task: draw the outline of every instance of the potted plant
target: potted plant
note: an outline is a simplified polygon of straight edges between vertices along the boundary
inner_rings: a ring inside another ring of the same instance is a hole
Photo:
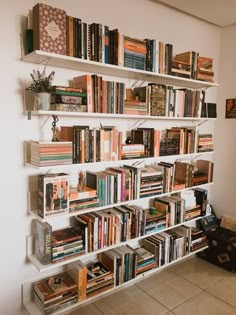
[[[30,75],[33,81],[29,87],[26,89],[32,91],[34,94],[34,108],[38,110],[49,110],[50,108],[51,94],[50,94],[52,90],[52,82],[56,71],[52,71],[48,76],[46,73],[46,68],[45,66],[42,72],[38,70],[33,70],[33,71]]]

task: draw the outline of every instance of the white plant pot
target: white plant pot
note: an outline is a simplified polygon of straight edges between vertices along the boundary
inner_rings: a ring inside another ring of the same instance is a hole
[[[34,94],[34,109],[37,110],[50,110],[51,94],[47,92],[39,92]]]

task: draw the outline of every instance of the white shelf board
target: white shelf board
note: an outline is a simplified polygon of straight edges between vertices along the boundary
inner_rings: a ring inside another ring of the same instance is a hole
[[[125,205],[130,204],[134,204],[140,201],[140,202],[143,201],[158,197],[159,198],[184,191],[185,191],[199,187],[203,188],[210,185],[213,185],[213,182],[209,183],[194,186],[179,190],[177,190],[161,194],[159,194],[142,198],[135,199],[112,204],[99,207],[93,207],[81,210],[79,210],[64,214],[60,214],[52,215],[46,218],[41,217],[37,214],[37,210],[29,210],[29,214],[30,214],[40,221],[43,222],[49,222],[55,218],[67,218],[82,214],[103,210],[113,207]]]
[[[33,244],[33,236],[28,236],[27,241],[27,256],[28,258],[35,266],[40,272],[42,272],[54,269],[54,268],[63,266],[78,260],[81,259],[106,251],[109,249],[115,248],[129,243],[135,241],[140,240],[159,233],[165,231],[170,230],[174,228],[182,225],[192,223],[204,217],[200,216],[191,220],[186,221],[167,228],[161,229],[158,231],[153,232],[136,238],[133,238],[124,242],[122,242],[109,246],[103,248],[96,251],[91,252],[73,257],[71,258],[46,265],[41,264],[40,262],[32,252]]]
[[[25,166],[38,169],[38,170],[43,171],[48,171],[48,169],[55,169],[64,167],[67,168],[75,168],[81,165],[85,165],[89,167],[91,165],[98,164],[104,164],[109,165],[109,163],[114,164],[114,162],[125,164],[132,162],[131,165],[136,162],[143,162],[148,161],[148,163],[151,163],[159,161],[159,160],[172,158],[177,159],[190,159],[194,157],[197,157],[201,155],[210,155],[214,154],[214,151],[210,151],[208,152],[200,152],[188,154],[181,154],[175,155],[161,156],[155,157],[141,158],[125,160],[105,161],[94,162],[82,163],[61,164],[56,165],[42,166],[36,166],[30,163],[26,162]]]
[[[95,118],[120,119],[124,119],[155,120],[164,120],[185,121],[201,121],[210,120],[215,121],[216,119],[217,118],[197,117],[177,117],[161,116],[139,115],[118,114],[102,113],[79,112],[77,112],[57,111],[43,110],[34,110],[25,112],[26,114],[30,111],[31,115],[38,116],[46,116],[55,115],[59,116],[78,117],[82,117],[89,118],[87,117]]]
[[[48,64],[49,66],[53,66],[76,70],[93,73],[98,73],[104,75],[114,76],[119,77],[130,79],[141,80],[149,82],[158,83],[182,87],[200,89],[198,88],[215,87],[219,86],[217,83],[213,83],[202,81],[178,77],[141,70],[113,65],[96,62],[63,55],[36,50],[22,57],[22,61],[38,64]]]
[[[191,252],[187,255],[177,259],[169,263],[159,267],[155,268],[137,276],[137,277],[126,282],[119,286],[113,288],[109,290],[95,296],[87,299],[79,303],[63,308],[64,309],[57,312],[55,312],[51,315],[55,315],[64,314],[64,312],[72,311],[82,305],[88,304],[100,299],[103,297],[111,294],[128,287],[142,280],[146,277],[148,277],[152,275],[153,274],[157,273],[166,268],[190,257],[203,250],[208,248],[208,246],[205,246],[193,252]],[[28,301],[23,301],[24,306],[29,313],[31,315],[42,315],[42,314],[34,301],[30,300],[26,300]],[[24,290],[29,292],[29,285],[31,289],[31,283],[28,283],[23,285],[23,293],[24,295]]]

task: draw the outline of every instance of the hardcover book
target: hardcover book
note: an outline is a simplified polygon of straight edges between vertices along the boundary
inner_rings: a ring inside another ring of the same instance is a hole
[[[33,26],[34,50],[39,50],[46,51],[52,53],[56,53],[62,55],[66,55],[66,11],[41,3],[39,3],[33,7]]]
[[[35,239],[34,245],[35,251],[35,255],[42,264],[45,265],[51,263],[51,254],[52,256],[51,249],[51,242],[52,228],[50,224],[46,222],[41,222],[37,220],[34,220],[35,236],[34,241]]]
[[[59,173],[55,174],[40,174],[38,177],[38,215],[44,218],[53,215],[67,213],[69,208],[69,175],[64,173]]]

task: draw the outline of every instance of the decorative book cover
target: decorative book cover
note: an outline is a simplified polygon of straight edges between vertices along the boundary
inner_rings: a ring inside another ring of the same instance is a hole
[[[53,215],[67,213],[69,208],[69,175],[64,173],[60,173],[56,174],[48,174],[42,175],[42,174],[38,176],[38,215],[44,218]]]
[[[66,55],[66,11],[41,3],[39,3],[33,7],[33,23],[34,45],[34,50],[40,50],[58,54],[62,55]]]

